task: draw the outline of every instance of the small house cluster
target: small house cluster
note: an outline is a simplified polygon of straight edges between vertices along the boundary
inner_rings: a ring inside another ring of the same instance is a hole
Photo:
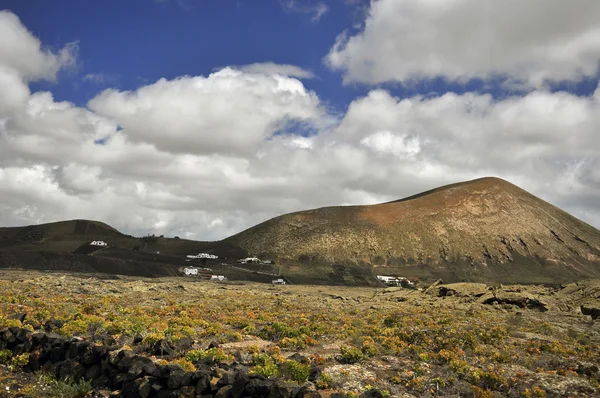
[[[102,241],[93,241],[89,244],[92,246],[108,246],[108,244],[106,242]]]
[[[377,279],[383,283],[389,286],[409,287],[411,288],[415,286],[413,282],[408,279],[403,277],[390,276],[376,275]]]
[[[247,264],[251,263],[256,264],[273,264],[275,263],[271,260],[260,260],[259,258],[255,257],[248,257],[246,258],[237,260],[237,263],[242,264]]]
[[[220,275],[216,275],[212,274],[212,269],[210,268],[185,267],[183,270],[184,275],[189,276],[198,276],[211,281],[226,281],[227,277]]]
[[[205,253],[200,253],[196,255],[187,255],[186,257],[190,259],[218,259],[218,256],[216,255]]]

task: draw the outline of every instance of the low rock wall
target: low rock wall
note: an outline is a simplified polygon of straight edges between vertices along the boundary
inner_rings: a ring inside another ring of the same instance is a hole
[[[110,390],[109,396],[129,398],[212,397],[224,398],[263,397],[315,398],[322,396],[309,381],[302,386],[275,379],[267,379],[260,375],[249,373],[248,366],[232,361],[215,364],[198,363],[196,372],[186,372],[178,364],[159,364],[153,359],[116,345],[111,346],[96,344],[78,337],[68,338],[53,332],[34,332],[24,328],[0,328],[0,350],[8,349],[15,355],[28,354],[29,360],[24,370],[30,372],[43,370],[60,379],[70,378],[76,382],[82,379],[90,380],[96,390]],[[345,394],[327,394],[331,397],[345,398]],[[364,396],[372,396],[371,392]]]

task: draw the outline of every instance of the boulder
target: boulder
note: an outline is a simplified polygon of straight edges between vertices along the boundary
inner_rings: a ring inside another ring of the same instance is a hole
[[[582,304],[580,307],[581,313],[584,315],[590,315],[594,320],[599,318],[600,316],[600,303],[588,303],[586,304]]]
[[[376,389],[371,389],[366,391],[360,395],[360,398],[383,398],[384,396],[382,392]]]
[[[200,370],[196,372],[194,377],[197,381],[196,386],[196,395],[206,394],[211,391],[211,383],[212,375],[210,371]]]
[[[300,389],[297,385],[291,383],[287,383],[282,381],[277,381],[272,384],[270,389],[269,398],[290,398],[295,396]]]
[[[247,373],[238,374],[240,373],[238,373],[234,382],[232,386],[232,391],[231,389],[232,397],[235,398],[240,398],[244,396],[244,390],[246,386],[250,381],[251,380]]]
[[[472,298],[480,297],[487,293],[489,290],[488,286],[482,283],[455,283],[451,284],[445,284],[431,285],[424,293],[438,297],[454,296],[461,297],[474,297]]]
[[[539,296],[523,292],[496,291],[487,293],[480,297],[477,301],[482,304],[492,304],[496,303],[501,304],[508,304],[515,305],[520,308],[525,308],[544,312],[548,311],[549,304]]]
[[[244,393],[242,396],[246,397],[257,398],[264,397],[268,397],[270,392],[271,384],[269,381],[265,380],[255,379],[251,379],[246,385],[244,389]]]
[[[167,388],[173,390],[178,389],[182,386],[182,382],[186,373],[182,370],[177,370],[170,372],[170,373],[167,380]]]
[[[63,380],[68,377],[72,379],[77,382],[84,376],[85,370],[82,365],[77,362],[73,360],[69,359],[64,361],[60,366],[57,373],[58,378]]]
[[[175,355],[175,351],[168,341],[165,339],[161,339],[154,344],[151,351],[153,355],[157,356],[166,357],[170,357],[174,355]]]
[[[18,313],[14,313],[6,317],[8,318],[6,319],[19,320],[21,323],[24,322],[27,315],[27,312],[20,312]]]
[[[295,353],[287,357],[288,360],[292,360],[301,363],[307,364],[311,361],[310,360],[309,358],[298,353]]]
[[[231,391],[233,387],[231,385],[227,385],[222,387],[221,387],[215,395],[215,398],[233,398],[232,391]]]
[[[44,324],[44,330],[48,332],[55,331],[53,330],[60,329],[64,324],[64,322],[59,320],[53,319],[49,320]]]

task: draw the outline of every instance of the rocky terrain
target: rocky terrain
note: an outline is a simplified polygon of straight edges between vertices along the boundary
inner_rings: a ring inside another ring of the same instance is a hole
[[[600,280],[588,280],[557,287],[468,283],[420,285],[417,289],[286,285],[276,286],[246,282],[228,283],[195,282],[178,278],[140,278],[5,270],[0,273],[0,397],[116,396],[129,397],[358,397],[398,396],[525,397],[600,396],[600,323]]]
[[[257,255],[274,257],[289,267],[283,269],[293,279],[294,274],[310,277],[312,271],[323,274],[337,265],[358,268],[373,268],[375,273],[415,277],[430,281],[441,278],[445,281],[470,281],[506,283],[563,283],[591,277],[600,277],[600,231],[512,184],[497,178],[485,178],[451,185],[393,202],[369,206],[330,207],[284,215],[270,220],[231,237],[224,241]]]

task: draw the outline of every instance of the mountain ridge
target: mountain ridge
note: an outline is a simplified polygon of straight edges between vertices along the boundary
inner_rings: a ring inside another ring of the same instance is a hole
[[[0,228],[0,250],[10,250],[13,265],[32,257],[17,253],[27,251],[78,254],[77,249],[91,240],[107,238],[110,248],[93,255],[136,262],[133,269],[148,261],[158,264],[180,264],[186,254],[204,252],[216,254],[231,261],[248,255],[276,260],[282,274],[299,283],[328,283],[369,284],[376,274],[389,274],[430,280],[514,283],[564,283],[586,278],[600,278],[600,231],[511,183],[494,176],[443,186],[401,199],[374,205],[332,206],[291,213],[272,218],[220,241],[205,242],[157,237],[137,238],[123,234],[112,227],[99,221],[74,220],[22,227]],[[154,274],[160,274],[159,268],[155,267]]]
[[[414,266],[451,268],[462,263],[472,267],[474,276],[483,268],[499,264],[512,263],[551,269],[553,263],[569,268],[560,273],[567,279],[576,275],[593,277],[599,274],[600,231],[511,183],[498,178],[488,177],[449,185],[398,200],[375,205],[327,207],[281,215],[224,240],[257,255],[275,257],[284,263],[298,262],[305,265],[334,264],[400,268],[405,273],[419,275]],[[460,272],[463,277],[458,279],[464,279],[468,272]]]

